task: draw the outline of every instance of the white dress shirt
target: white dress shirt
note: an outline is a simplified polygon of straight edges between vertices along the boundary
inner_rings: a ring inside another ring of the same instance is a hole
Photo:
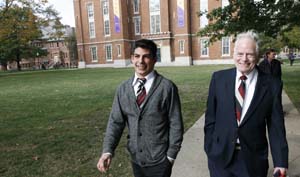
[[[247,78],[245,81],[245,96],[244,101],[242,107],[242,112],[240,121],[237,120],[239,126],[243,120],[253,98],[257,81],[258,73],[257,69],[255,67],[249,74],[245,75]],[[240,71],[236,70],[237,71],[236,75],[235,90],[236,91],[238,91],[238,88],[241,82],[240,77],[242,74]]]
[[[145,82],[144,86],[146,90],[146,94],[148,94],[154,80],[155,76],[155,74],[153,70],[152,72],[151,72],[145,77],[146,79],[146,84]],[[138,79],[139,78],[135,72],[135,77],[134,77],[132,85],[134,89],[135,93],[136,97],[137,96],[137,92],[139,84]]]

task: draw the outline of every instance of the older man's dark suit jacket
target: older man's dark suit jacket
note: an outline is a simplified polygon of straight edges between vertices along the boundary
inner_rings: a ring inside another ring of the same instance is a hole
[[[263,171],[268,170],[268,143],[266,135],[266,126],[268,129],[269,139],[273,161],[275,167],[288,167],[288,145],[286,140],[286,136],[284,122],[284,117],[282,109],[281,95],[282,91],[282,84],[280,80],[276,78],[259,71],[254,96],[247,112],[240,126],[238,126],[235,114],[235,88],[236,68],[215,72],[212,77],[208,96],[207,109],[205,117],[205,125],[204,129],[205,133],[205,150],[209,159],[221,166],[225,167],[231,162],[235,149],[237,138],[239,138],[242,149],[241,152],[246,162],[247,168],[251,176],[257,176]]]

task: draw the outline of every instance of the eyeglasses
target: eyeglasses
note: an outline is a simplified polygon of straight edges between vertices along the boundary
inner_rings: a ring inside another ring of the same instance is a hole
[[[235,55],[236,55],[238,59],[239,57],[239,59],[245,56],[246,58],[250,60],[255,59],[256,55],[253,53],[236,53]]]

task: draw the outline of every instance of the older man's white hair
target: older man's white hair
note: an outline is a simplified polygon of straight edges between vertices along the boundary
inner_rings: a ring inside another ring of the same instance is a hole
[[[251,30],[249,31],[243,32],[237,35],[234,48],[234,54],[236,51],[237,46],[238,42],[242,39],[246,39],[245,38],[251,39],[255,42],[256,48],[256,55],[258,58],[259,52],[259,39],[258,34]]]

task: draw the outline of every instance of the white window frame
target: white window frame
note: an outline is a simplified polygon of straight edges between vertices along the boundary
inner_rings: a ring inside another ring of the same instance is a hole
[[[104,26],[103,24],[104,28],[104,35],[106,36],[110,36],[110,21],[108,20],[104,20]]]
[[[205,14],[201,16],[200,19],[200,28],[203,28],[207,26],[208,24],[208,17],[207,19],[206,14]],[[201,12],[206,11],[208,11],[208,0],[200,0],[200,10]]]
[[[120,57],[121,57],[121,45],[119,44],[116,45],[117,51],[117,56]]]
[[[179,45],[179,50],[180,54],[184,54],[185,46],[184,47],[185,41],[186,40],[180,40],[178,41]]]
[[[109,1],[106,0],[102,0],[102,8],[103,16],[109,15]]]
[[[112,61],[113,56],[112,55],[112,44],[106,44],[105,47],[106,61]],[[110,48],[110,52],[109,50]]]
[[[150,20],[150,33],[160,33],[161,31],[161,24],[160,7],[160,0],[149,0],[149,4]],[[157,9],[154,9],[150,8],[154,5],[159,5],[155,8]]]
[[[104,36],[110,36],[111,34],[110,29],[110,25],[109,10],[109,1],[107,0],[102,0],[102,4],[103,20],[103,24]]]
[[[89,33],[89,37],[91,38],[95,38],[96,36],[95,26],[94,19],[94,7],[93,3],[87,3],[86,5],[87,11],[88,21]]]
[[[94,62],[98,62],[98,57],[97,46],[92,46],[90,47],[91,61]]]
[[[90,38],[95,38],[96,37],[95,30],[95,25],[94,21],[89,21],[89,34]]]
[[[207,38],[204,38],[200,39],[200,56],[203,57],[208,57],[209,55],[208,38],[207,40]]]
[[[222,37],[222,47],[221,45],[222,49],[222,56],[230,56],[230,37]]]
[[[140,7],[140,0],[133,0],[133,8],[134,14],[139,14],[140,9],[139,5]]]
[[[140,16],[135,16],[134,18],[133,16],[134,25],[135,35],[140,35],[141,31],[141,22],[140,18],[141,20]]]
[[[93,3],[87,3],[86,8],[87,6],[87,11],[88,19],[94,19],[94,10]]]

